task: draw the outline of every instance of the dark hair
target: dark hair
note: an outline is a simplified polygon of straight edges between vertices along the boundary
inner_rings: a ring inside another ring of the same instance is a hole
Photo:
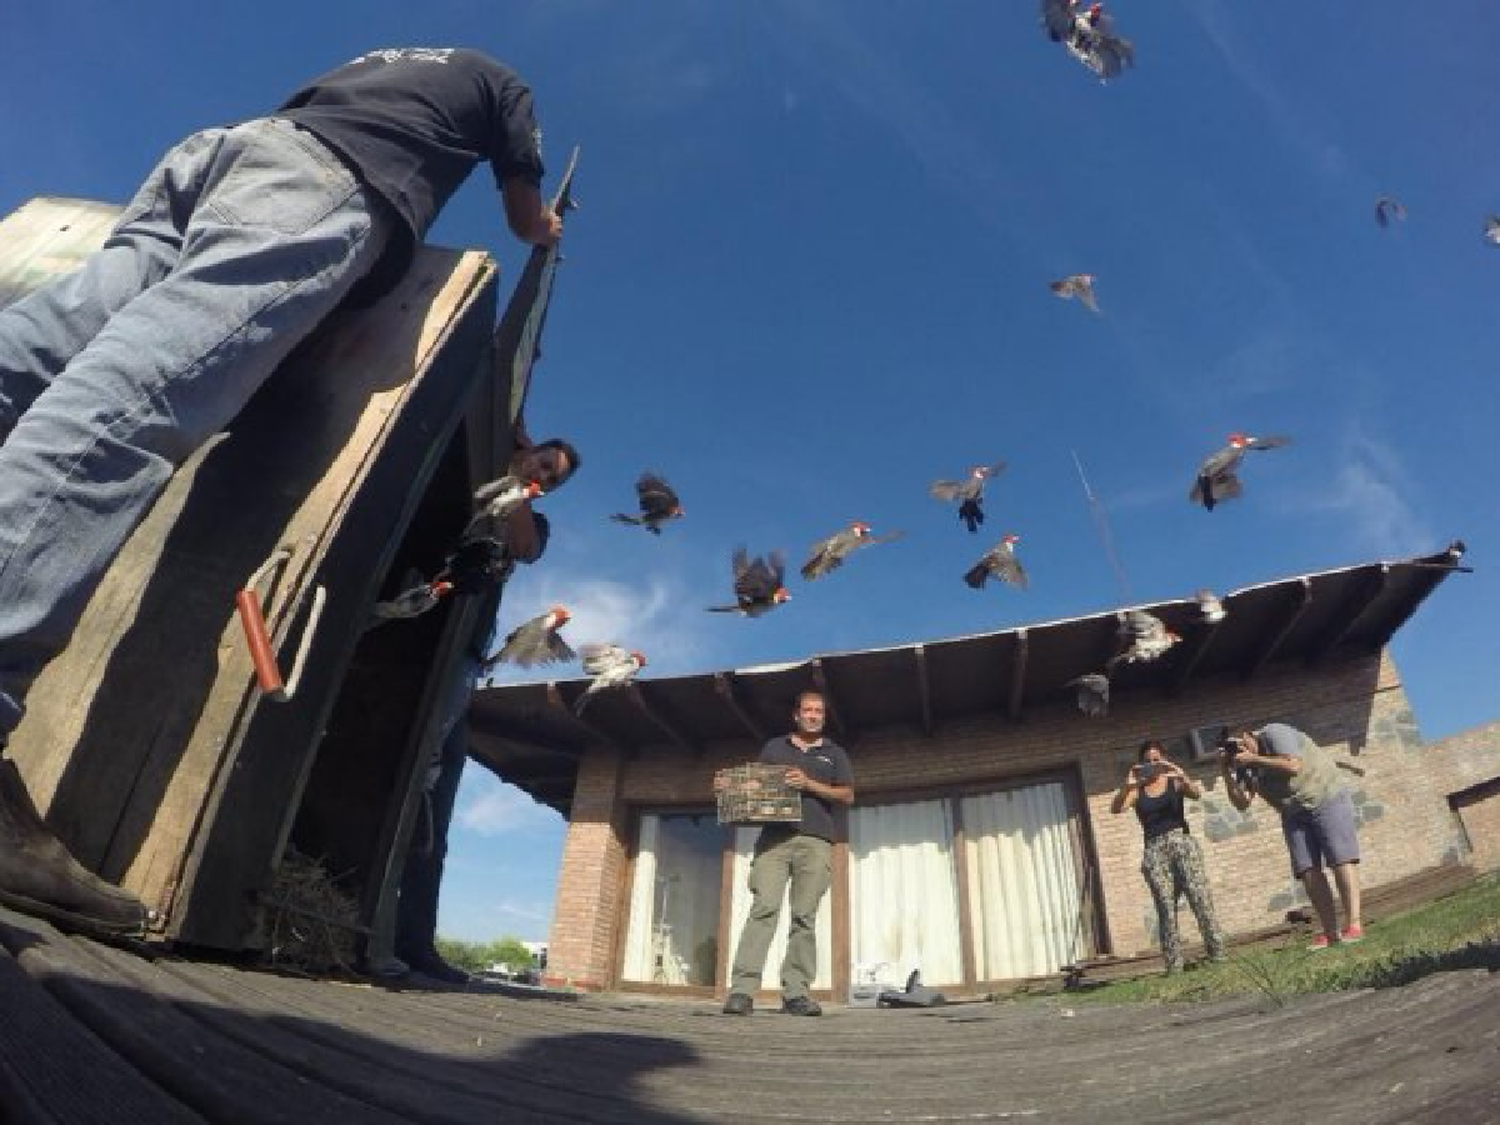
[[[1144,761],[1146,754],[1153,748],[1159,750],[1164,758],[1168,756],[1165,745],[1159,739],[1147,739],[1139,747],[1137,758],[1138,761]]]
[[[552,438],[531,446],[531,450],[554,449],[566,456],[570,467],[567,479],[571,479],[581,465],[581,459],[579,453],[572,443],[560,438]]]
[[[794,699],[794,711],[799,709],[805,699],[809,697],[815,697],[826,706],[827,701],[824,692],[817,689],[806,689],[798,692]]]

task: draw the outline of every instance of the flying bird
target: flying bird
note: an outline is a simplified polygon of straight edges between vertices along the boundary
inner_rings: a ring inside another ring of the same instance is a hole
[[[1094,718],[1107,716],[1110,692],[1110,684],[1108,676],[1100,673],[1084,674],[1070,681],[1065,686],[1076,688],[1076,702],[1079,710],[1089,717]]]
[[[1241,496],[1243,489],[1237,473],[1246,452],[1250,450],[1268,450],[1290,444],[1290,439],[1283,437],[1257,438],[1234,432],[1228,436],[1228,444],[1205,459],[1199,467],[1189,498],[1193,503],[1201,503],[1205,509],[1211,511],[1217,503]]]
[[[733,581],[736,605],[707,607],[710,612],[738,613],[748,617],[758,617],[791,599],[784,583],[785,569],[784,555],[779,551],[771,551],[767,556],[757,556],[752,560],[744,546],[735,549],[732,558]]]
[[[640,515],[634,516],[623,513],[617,513],[611,516],[612,520],[630,525],[643,526],[652,534],[661,535],[661,524],[670,520],[682,518],[684,511],[674,490],[661,476],[649,471],[641,474],[636,486]]]
[[[1198,605],[1204,621],[1210,624],[1216,624],[1225,619],[1227,613],[1220,599],[1207,589],[1201,589],[1195,592],[1194,598]]]
[[[1073,57],[1106,82],[1118,76],[1124,68],[1133,66],[1134,56],[1132,43],[1115,33],[1112,18],[1105,14],[1103,3],[1094,3],[1083,9],[1076,0],[1041,0],[1041,24],[1051,41],[1062,43]]]
[[[1003,460],[988,466],[978,466],[972,469],[968,478],[961,481],[939,480],[929,486],[929,495],[938,501],[959,503],[958,516],[971,533],[977,533],[979,525],[985,520],[982,504],[986,480],[1005,471],[1006,464]]]
[[[509,663],[524,668],[574,660],[575,653],[559,635],[558,630],[570,620],[570,613],[562,605],[556,607],[525,622],[508,634],[499,650],[484,659],[482,666],[485,671],[500,663]]]
[[[432,580],[425,579],[416,569],[411,569],[403,576],[401,592],[391,599],[376,602],[372,608],[370,625],[392,620],[415,618],[435,608],[441,599],[453,590],[453,584],[440,577]]]
[[[466,536],[482,528],[488,520],[502,521],[523,504],[544,494],[539,483],[508,475],[482,485],[472,496],[477,508],[464,532]]]
[[[1500,246],[1500,215],[1492,214],[1486,217],[1484,229],[1484,238],[1492,245]]]
[[[1021,539],[1017,534],[1006,534],[997,545],[985,553],[977,563],[964,574],[964,581],[973,589],[982,589],[990,577],[1023,589],[1027,587],[1028,580],[1024,570],[1014,552],[1014,545]]]
[[[810,582],[841,566],[848,555],[856,550],[901,538],[904,533],[899,531],[880,536],[873,535],[869,524],[857,521],[832,535],[817,542],[812,547],[808,558],[800,570],[802,577]]]
[[[1389,227],[1392,222],[1404,222],[1407,216],[1406,208],[1400,202],[1389,196],[1383,195],[1376,200],[1374,213],[1377,224],[1383,228]]]
[[[616,644],[589,643],[580,648],[583,671],[593,679],[575,704],[575,714],[581,715],[589,700],[600,691],[622,687],[634,680],[637,674],[647,663],[646,657],[640,651],[629,651]]]
[[[1106,672],[1112,671],[1117,663],[1141,663],[1154,661],[1162,656],[1180,641],[1180,637],[1168,629],[1164,622],[1150,613],[1139,610],[1130,610],[1121,614],[1117,634],[1124,647],[1106,663]]]
[[[1080,272],[1049,283],[1049,287],[1054,294],[1063,299],[1077,299],[1087,308],[1096,314],[1100,312],[1094,290],[1095,275]]]

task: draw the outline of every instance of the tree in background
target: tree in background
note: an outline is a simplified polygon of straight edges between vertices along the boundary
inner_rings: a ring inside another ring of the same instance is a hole
[[[440,937],[436,940],[437,950],[444,960],[450,964],[472,973],[489,970],[492,965],[502,963],[508,965],[513,973],[519,973],[534,967],[533,957],[521,940],[507,936],[490,942],[478,943]]]

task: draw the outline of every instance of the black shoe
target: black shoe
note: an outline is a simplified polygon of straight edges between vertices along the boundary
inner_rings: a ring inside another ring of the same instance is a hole
[[[812,998],[804,996],[785,1000],[781,1009],[782,1013],[797,1016],[822,1016],[821,1006]]]
[[[67,929],[114,937],[143,934],[147,918],[146,908],[133,894],[98,878],[78,863],[40,817],[13,762],[0,759],[0,902],[22,913],[45,919]]]
[[[747,1016],[751,1014],[753,1009],[753,997],[742,993],[732,992],[727,998],[722,1009],[723,1014],[742,1016]]]

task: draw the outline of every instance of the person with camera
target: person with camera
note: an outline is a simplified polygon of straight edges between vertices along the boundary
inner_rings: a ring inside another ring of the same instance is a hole
[[[1255,731],[1248,728],[1226,728],[1220,740],[1221,766],[1231,802],[1243,812],[1257,793],[1279,812],[1294,877],[1301,882],[1324,930],[1309,946],[1313,951],[1362,940],[1361,892],[1357,868],[1360,856],[1353,802],[1331,754],[1300,731],[1285,723],[1271,723]],[[1339,929],[1334,899],[1324,868],[1332,871],[1345,916],[1345,926]]]
[[[1183,971],[1184,964],[1176,919],[1177,899],[1186,897],[1195,917],[1211,962],[1226,960],[1224,935],[1216,917],[1201,850],[1189,831],[1185,815],[1184,798],[1198,800],[1203,788],[1180,767],[1168,759],[1162,742],[1150,738],[1141,745],[1137,763],[1131,767],[1112,802],[1111,811],[1117,815],[1133,807],[1142,827],[1145,843],[1141,870],[1155,903],[1164,961],[1169,974]]]

